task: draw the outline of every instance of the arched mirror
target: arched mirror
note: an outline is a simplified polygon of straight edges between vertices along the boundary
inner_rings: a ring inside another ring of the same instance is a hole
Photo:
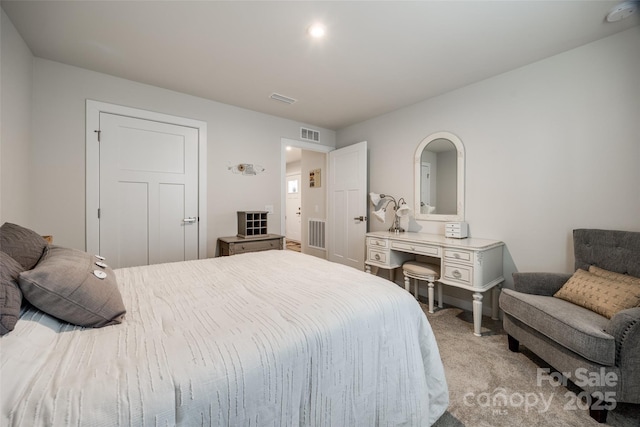
[[[415,153],[415,194],[414,198],[415,204],[414,211],[416,219],[421,220],[446,221],[464,221],[464,169],[465,161],[464,146],[459,138],[448,132],[439,132],[431,135],[422,140]]]

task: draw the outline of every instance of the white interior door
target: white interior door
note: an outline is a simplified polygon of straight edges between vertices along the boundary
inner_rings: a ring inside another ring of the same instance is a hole
[[[285,235],[287,240],[292,240],[297,242],[301,242],[301,174],[287,175],[286,182],[286,217],[285,221],[286,227],[286,231]]]
[[[328,220],[329,236],[328,242],[329,260],[354,267],[363,271],[365,256],[365,241],[367,213],[367,145],[365,141],[329,152],[329,216]]]
[[[113,268],[197,259],[198,255],[198,132],[195,128],[100,112],[100,213],[99,250]]]

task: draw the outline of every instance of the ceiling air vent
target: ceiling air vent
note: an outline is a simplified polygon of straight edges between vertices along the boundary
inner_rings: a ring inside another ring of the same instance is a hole
[[[303,140],[315,142],[319,142],[320,140],[320,136],[319,131],[314,130],[302,127],[300,129],[300,138]]]
[[[271,99],[282,102],[288,104],[292,104],[296,102],[296,100],[292,98],[276,93],[272,93],[270,96]]]

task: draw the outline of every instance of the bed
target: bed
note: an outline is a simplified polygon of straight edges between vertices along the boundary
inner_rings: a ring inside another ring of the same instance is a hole
[[[82,327],[63,322],[31,306],[24,305],[13,330],[0,338],[0,398],[3,426],[212,426],[427,426],[433,424],[448,407],[448,391],[437,345],[425,315],[410,294],[388,281],[354,269],[295,252],[274,250],[226,257],[113,270],[126,312],[120,323],[97,328]]]

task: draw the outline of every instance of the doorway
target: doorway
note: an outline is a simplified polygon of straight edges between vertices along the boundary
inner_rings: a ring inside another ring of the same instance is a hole
[[[300,190],[301,200],[302,252],[308,254],[364,270],[364,238],[367,227],[367,145],[365,141],[338,149],[301,141],[281,138],[281,230],[286,230],[286,147],[294,147],[302,149],[303,154],[308,153],[311,160],[301,167],[301,181]]]
[[[327,153],[334,148],[295,140],[281,138],[282,165],[281,228],[284,232],[288,248],[299,243],[300,252],[326,259],[326,249],[310,245],[308,228],[309,220],[315,220],[326,221],[327,216],[326,198],[327,194],[326,185],[322,185],[321,177],[319,182],[314,181],[313,187],[310,186],[309,173],[312,169],[326,171],[327,162]]]
[[[289,160],[291,154],[299,158],[301,155],[302,149],[292,148],[287,155],[286,201],[286,224],[285,235],[288,244],[294,242],[301,245],[301,209],[302,205],[301,192],[301,175],[299,170],[296,166],[300,165],[299,161],[293,161]],[[295,151],[295,153],[290,152]]]

